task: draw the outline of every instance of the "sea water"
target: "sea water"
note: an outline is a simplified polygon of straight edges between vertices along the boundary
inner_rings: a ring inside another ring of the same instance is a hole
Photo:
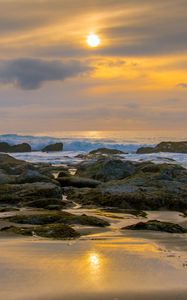
[[[14,134],[0,134],[0,142],[7,142],[12,145],[23,143],[29,143],[34,151],[30,153],[21,153],[11,154],[16,158],[25,160],[31,162],[45,162],[55,164],[68,163],[74,163],[82,160],[76,156],[79,154],[84,153],[103,147],[121,150],[128,154],[122,155],[122,158],[130,160],[141,161],[150,160],[157,163],[164,162],[178,163],[187,166],[187,154],[173,153],[167,153],[141,154],[136,154],[136,150],[140,147],[145,146],[154,146],[162,141],[187,141],[187,135],[185,131],[174,131],[170,132],[166,131],[102,131],[70,131],[68,132],[60,132],[36,133],[32,135]],[[44,153],[38,150],[40,150],[47,145],[61,142],[64,144],[64,151],[62,152]]]

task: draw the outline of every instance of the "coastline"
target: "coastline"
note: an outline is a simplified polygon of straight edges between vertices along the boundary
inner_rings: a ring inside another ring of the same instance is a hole
[[[185,194],[185,182],[186,170],[172,162],[166,160],[167,152],[163,158],[164,164],[160,164],[160,156],[156,154],[157,164],[146,162],[138,162],[126,161],[126,155],[104,157],[85,160],[85,162],[94,166],[98,160],[101,164],[101,181],[89,179],[98,168],[89,169],[88,179],[83,180],[80,173],[85,171],[84,166],[76,165],[73,157],[65,157],[73,162],[66,165],[58,158],[58,153],[54,152],[52,156],[60,162],[56,165],[37,163],[33,165],[27,162],[18,161],[7,155],[3,156],[1,161],[3,173],[2,179],[9,183],[2,185],[5,196],[4,211],[0,212],[0,228],[9,227],[10,231],[0,232],[1,247],[0,252],[0,288],[2,292],[2,300],[59,300],[63,299],[70,300],[78,299],[83,300],[118,300],[159,299],[163,300],[186,299],[187,295],[186,281],[187,275],[187,233],[173,233],[154,231],[141,231],[123,230],[124,227],[140,222],[147,222],[151,220],[158,220],[164,222],[170,222],[171,226],[176,224],[187,230],[187,219],[185,213],[169,209],[170,206],[164,208],[163,202],[158,202],[158,211],[142,209],[135,210],[133,206],[126,212],[123,206],[107,208],[107,201],[103,207],[90,202],[84,202],[84,198],[78,197],[79,193],[86,197],[85,191],[90,191],[94,197],[97,189],[107,188],[107,192],[124,193],[126,186],[126,179],[120,179],[119,175],[122,169],[134,172],[123,175],[139,189],[140,181],[140,191],[146,197],[153,188],[165,188],[165,182],[171,190],[166,196],[170,194],[172,199],[172,191]],[[64,236],[52,236],[48,239],[37,234],[37,228],[48,226],[48,235],[53,227],[53,222],[65,224],[78,234],[76,239],[63,240]],[[22,230],[30,229],[32,236],[28,237],[13,234],[12,227]],[[105,161],[112,164],[112,172],[104,171],[107,167]],[[95,184],[95,187],[82,187],[81,184]],[[74,171],[78,166],[80,174],[74,176]],[[74,188],[67,186],[68,180],[76,186]],[[143,202],[143,198],[139,198],[133,203],[136,207],[139,199]],[[67,181],[63,188],[63,175]],[[149,202],[153,208],[156,202]],[[111,179],[111,175],[116,176],[116,180]],[[58,177],[58,168],[62,177]],[[70,181],[75,177],[79,181]],[[153,179],[149,187],[151,175]],[[49,160],[51,159],[50,155],[46,154]],[[113,201],[117,200],[113,194]],[[175,184],[177,189],[172,190]],[[64,157],[68,153],[63,153]],[[133,189],[129,189],[132,194]]]

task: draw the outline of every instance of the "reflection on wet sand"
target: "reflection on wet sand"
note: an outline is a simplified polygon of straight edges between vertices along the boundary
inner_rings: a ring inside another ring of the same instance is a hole
[[[154,292],[164,293],[164,291],[173,290],[179,291],[186,290],[187,269],[178,269],[164,261],[157,246],[152,243],[142,239],[127,237],[115,237],[104,240],[81,240],[73,242],[66,242],[31,239],[19,238],[11,238],[1,239],[0,258],[0,281],[1,299],[12,300],[51,300],[55,299],[59,300],[66,299],[114,299],[115,295],[119,295],[119,299],[123,299],[122,295],[126,294],[130,297],[125,299],[142,299],[140,298],[130,298],[137,293],[145,293],[150,296]]]
[[[186,252],[183,254],[186,249],[186,235],[171,235],[167,233],[151,232],[145,232],[140,234],[139,232],[121,231],[120,228],[135,221],[134,216],[127,216],[120,214],[120,218],[116,219],[110,218],[111,226],[106,231],[101,230],[97,232],[95,228],[87,228],[92,233],[81,237],[79,240],[69,241],[55,241],[44,239],[35,238],[1,237],[0,258],[0,289],[1,293],[0,300],[87,300],[91,299],[104,300],[112,300],[117,299],[121,300],[170,299],[187,299],[187,290],[186,286],[187,274],[187,268],[183,266],[187,260]],[[175,218],[180,222],[187,222],[177,213],[160,213],[159,217],[163,219]],[[90,210],[89,214],[95,214],[95,210]],[[176,251],[171,253],[172,245],[176,245],[173,251]],[[151,212],[151,217],[154,218],[156,213]],[[163,246],[169,244],[168,250]],[[180,251],[175,249],[180,246]],[[86,211],[81,210],[82,214]]]
[[[112,248],[116,250],[123,249],[121,250],[127,251],[131,253],[144,253],[147,255],[148,253],[152,253],[150,254],[153,255],[153,253],[157,253],[159,252],[158,247],[154,243],[146,242],[145,240],[141,239],[130,238],[124,237],[122,237],[117,239],[111,239],[108,241],[101,241],[98,243],[97,244],[98,247],[106,248],[108,249]]]
[[[99,271],[99,270],[101,267],[102,262],[102,258],[100,256],[97,252],[92,252],[88,254],[88,260],[90,265],[90,269],[94,271]]]

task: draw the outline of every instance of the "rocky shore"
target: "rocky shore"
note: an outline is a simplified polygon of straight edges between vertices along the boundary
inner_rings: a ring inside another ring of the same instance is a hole
[[[65,191],[70,198],[75,200],[84,206],[89,206],[112,207],[127,209],[148,210],[158,210],[162,209],[169,210],[177,210],[182,211],[187,209],[187,170],[179,165],[171,164],[156,164],[149,162],[136,162],[124,161],[117,158],[104,158],[83,162],[77,166],[77,170],[76,177],[80,176],[81,178],[96,180],[101,182],[94,189],[89,186],[82,188],[77,188],[77,183],[70,188],[66,188]],[[61,178],[58,178],[59,182],[61,182]],[[71,181],[71,176],[68,180]]]
[[[109,226],[108,222],[102,220],[98,218],[91,217],[84,215],[77,216],[60,211],[67,205],[62,199],[62,189],[58,181],[55,180],[52,174],[54,169],[52,166],[44,164],[33,164],[18,160],[6,154],[0,154],[0,210],[5,212],[7,211],[14,212],[15,216],[8,218],[3,218],[3,221],[9,222],[10,225],[1,228],[1,231],[16,233],[27,235],[37,234],[43,236],[57,238],[70,238],[79,236],[79,234],[68,225],[78,224],[94,226]],[[24,208],[42,209],[42,211],[37,211],[32,215],[27,216],[27,210],[24,214]],[[24,224],[24,228],[15,226],[16,223]],[[34,227],[25,228],[28,225],[33,225]],[[36,228],[36,224],[41,226]],[[21,209],[23,212],[19,213]]]
[[[57,239],[78,238],[82,232],[77,230],[77,226],[106,227],[110,226],[110,214],[104,213],[100,216],[82,213],[74,214],[66,210],[77,205],[82,208],[96,208],[110,212],[121,212],[144,217],[147,215],[142,211],[151,210],[160,210],[179,211],[186,215],[187,207],[187,170],[181,166],[174,164],[165,163],[161,164],[155,164],[151,162],[135,162],[124,160],[118,156],[122,153],[108,149],[97,149],[99,150],[88,154],[83,161],[75,166],[76,174],[72,176],[68,166],[53,166],[49,164],[42,163],[34,164],[15,159],[7,154],[0,154],[0,211],[3,215],[0,218],[0,231],[9,234],[19,234],[31,236],[33,235]],[[154,223],[131,224],[131,228],[126,228],[123,230],[156,230],[179,233],[186,232],[187,229],[179,228],[177,224],[161,224],[159,220],[149,220]],[[54,173],[59,174],[54,178]]]

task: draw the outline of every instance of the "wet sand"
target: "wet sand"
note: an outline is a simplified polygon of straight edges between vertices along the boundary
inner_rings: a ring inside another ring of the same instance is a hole
[[[82,299],[173,299],[186,299],[187,295],[187,268],[182,266],[178,266],[164,259],[164,254],[160,248],[155,244],[141,238],[137,238],[116,236],[115,238],[106,237],[102,239],[69,241],[51,241],[42,239],[26,238],[1,238],[0,261],[0,280],[1,300],[38,300]]]
[[[180,300],[187,299],[187,234],[171,234],[167,233],[142,231],[120,231],[121,227],[147,219],[130,215],[116,213],[106,214],[99,210],[75,209],[67,210],[79,214],[86,213],[92,215],[103,214],[103,217],[110,221],[111,225],[108,229],[80,226],[74,227],[85,235],[78,240],[70,241],[55,241],[36,237],[30,238],[2,235],[0,241],[0,300],[95,300],[118,300],[123,299],[132,300],[147,299]],[[157,219],[165,221],[174,221],[186,227],[187,219],[177,212],[148,212],[148,219]],[[29,210],[28,215],[33,211]]]

